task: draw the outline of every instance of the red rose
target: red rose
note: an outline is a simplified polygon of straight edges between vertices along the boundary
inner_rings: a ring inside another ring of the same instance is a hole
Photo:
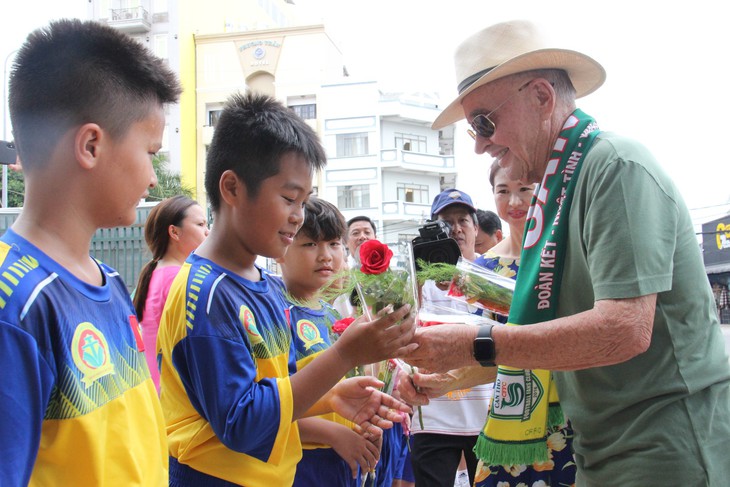
[[[376,240],[366,240],[360,247],[360,253],[361,271],[365,274],[380,274],[388,270],[393,253],[388,246]]]
[[[337,321],[333,324],[332,329],[337,335],[341,335],[354,320],[355,319],[351,317],[347,317]]]

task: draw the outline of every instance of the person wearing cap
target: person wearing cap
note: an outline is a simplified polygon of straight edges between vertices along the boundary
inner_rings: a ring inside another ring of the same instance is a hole
[[[430,404],[420,407],[415,413],[410,427],[413,434],[411,457],[416,485],[433,486],[453,486],[460,462],[463,455],[470,481],[469,485],[473,485],[477,463],[477,459],[473,450],[483,426],[492,392],[492,385],[485,383],[462,388],[458,385],[462,376],[470,375],[477,367],[454,371],[453,378],[455,385],[452,392],[430,400]],[[450,237],[456,240],[463,258],[472,261],[477,257],[474,249],[478,223],[475,207],[469,195],[456,189],[446,189],[434,198],[431,210],[431,220],[442,220],[450,226]],[[421,308],[435,314],[474,313],[477,309],[447,296],[447,291],[432,280],[427,280],[421,290]]]
[[[546,428],[567,416],[575,431],[573,444],[577,467],[577,486],[633,485],[727,485],[730,470],[730,368],[690,215],[678,190],[646,147],[626,137],[601,131],[593,118],[576,107],[575,100],[598,89],[605,82],[605,69],[586,54],[550,46],[530,22],[514,21],[490,26],[465,40],[455,53],[459,95],[433,122],[434,130],[466,118],[475,140],[475,152],[492,157],[512,178],[539,184],[528,214],[520,268],[509,317],[510,326],[472,328],[465,325],[420,328],[414,339],[420,347],[407,358],[408,363],[437,372],[478,364],[485,366],[499,365],[495,393],[479,454],[485,463],[506,465],[547,461]]]
[[[464,192],[456,189],[445,189],[434,198],[431,209],[431,221],[440,220],[449,224],[450,230],[450,237],[456,240],[459,245],[462,256],[472,262],[476,257],[474,246],[478,224],[477,211],[470,196]]]

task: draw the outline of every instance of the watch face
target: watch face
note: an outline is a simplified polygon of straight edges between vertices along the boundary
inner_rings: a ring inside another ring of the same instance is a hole
[[[483,366],[494,366],[495,352],[495,348],[494,343],[491,337],[491,326],[484,327],[479,331],[478,335],[474,340],[474,349],[473,354],[475,359]]]

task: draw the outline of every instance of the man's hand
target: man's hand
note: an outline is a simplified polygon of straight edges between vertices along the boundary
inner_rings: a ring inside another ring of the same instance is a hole
[[[418,344],[418,348],[414,351],[403,357],[404,361],[414,366],[434,372],[440,372],[444,373],[461,367],[479,365],[473,357],[473,342],[478,330],[477,326],[458,324],[449,324],[437,326],[423,327],[417,329],[413,341]]]
[[[443,291],[447,291],[451,285],[451,281],[437,281],[439,282],[435,282],[435,286],[440,290]]]
[[[412,386],[398,384],[400,393],[406,403],[417,406],[419,402],[412,402],[407,399],[422,401],[426,398],[430,399],[439,397],[455,390],[470,388],[479,385],[493,382],[496,378],[496,367],[473,366],[453,369],[445,373],[421,373],[417,372],[412,375]],[[412,392],[416,392],[416,396],[412,396]],[[405,388],[403,392],[400,387]],[[408,394],[408,398],[403,394]]]
[[[399,373],[396,389],[401,399],[408,404],[412,406],[419,406],[426,405],[430,402],[428,396],[420,392],[416,387],[410,375],[400,370]]]
[[[400,422],[404,414],[412,413],[410,407],[406,404],[376,389],[382,387],[383,383],[371,376],[347,378],[335,385],[324,398],[333,411],[352,421],[363,429],[366,438],[374,438],[382,435],[382,429],[388,429],[392,427],[394,422]]]
[[[413,378],[413,382],[420,392],[430,398],[437,398],[453,390],[459,389],[459,377],[452,371],[444,373],[414,373]]]

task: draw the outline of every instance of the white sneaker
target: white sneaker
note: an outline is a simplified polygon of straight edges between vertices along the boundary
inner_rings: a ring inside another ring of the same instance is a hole
[[[454,487],[470,487],[469,480],[468,472],[464,470],[462,470],[457,472],[455,480]]]

